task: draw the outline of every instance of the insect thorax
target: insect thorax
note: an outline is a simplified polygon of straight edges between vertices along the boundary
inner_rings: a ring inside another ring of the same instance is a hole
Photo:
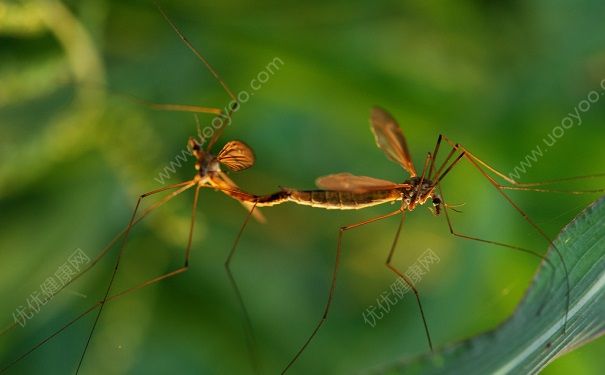
[[[197,159],[195,167],[201,177],[203,177],[209,174],[221,171],[220,165],[217,158],[215,156],[208,153],[197,153],[195,155]]]
[[[422,205],[428,200],[426,199],[432,198],[434,194],[434,189],[433,182],[427,179],[424,179],[420,177],[412,177],[404,182],[409,185],[401,189],[402,197],[403,201],[412,209],[418,204]]]

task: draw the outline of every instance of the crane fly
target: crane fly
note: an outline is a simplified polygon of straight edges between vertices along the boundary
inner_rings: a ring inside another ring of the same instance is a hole
[[[52,334],[10,362],[0,365],[0,373],[4,373],[33,352],[44,345],[85,316],[98,309],[86,341],[76,372],[77,374],[83,365],[86,353],[105,304],[138,290],[188,271],[196,213],[200,189],[207,188],[220,191],[237,200],[235,193],[241,191],[222,169],[221,165],[234,172],[241,171],[252,167],[256,159],[251,148],[243,142],[235,140],[226,143],[216,155],[211,150],[239,105],[237,98],[209,62],[194,47],[172,21],[160,6],[156,3],[159,12],[185,45],[192,51],[220,84],[231,100],[226,112],[219,108],[189,105],[153,103],[135,98],[134,100],[154,109],[195,113],[199,140],[193,137],[188,138],[187,148],[195,158],[196,173],[192,179],[153,190],[139,195],[127,226],[112,239],[82,271],[66,282],[53,294],[53,298],[97,265],[117,243],[118,253],[113,270],[103,298],[78,315]],[[184,261],[182,266],[174,270],[170,271],[118,292],[112,292],[112,288],[131,229],[151,213],[181,194],[194,188],[194,194],[187,243],[184,253]],[[207,142],[202,135],[201,128],[197,113],[203,113],[219,116],[221,122]],[[144,199],[163,192],[171,192],[144,210],[139,215],[139,209]],[[252,209],[254,203],[239,201],[260,222],[264,221],[263,215]],[[19,325],[16,321],[0,331],[0,336],[6,335]],[[229,268],[227,270],[233,287],[237,287],[232,278]]]
[[[429,348],[432,352],[433,345],[426,316],[421,301],[419,292],[411,279],[393,264],[394,255],[407,212],[413,211],[418,207],[427,204],[436,217],[444,212],[451,235],[461,238],[499,246],[526,253],[540,259],[554,270],[554,265],[549,259],[537,252],[529,249],[458,233],[454,228],[448,210],[455,210],[454,206],[448,205],[444,199],[441,182],[464,158],[481,173],[531,226],[551,245],[561,262],[566,282],[566,291],[563,333],[565,332],[569,310],[569,280],[568,271],[563,255],[546,234],[509,196],[504,190],[519,190],[579,194],[603,192],[605,189],[578,191],[557,190],[540,188],[540,186],[577,179],[603,177],[605,174],[569,178],[536,183],[521,184],[509,178],[477,157],[460,144],[453,142],[444,135],[439,135],[433,151],[427,154],[422,171],[418,173],[413,162],[404,136],[396,120],[386,110],[375,106],[371,111],[370,124],[377,145],[386,155],[388,159],[400,165],[409,176],[403,183],[399,183],[367,176],[358,176],[347,173],[339,173],[321,177],[316,180],[317,190],[300,190],[284,188],[275,193],[261,196],[256,196],[241,192],[234,192],[236,199],[253,204],[252,213],[256,207],[267,207],[289,202],[319,208],[335,210],[356,210],[387,203],[402,202],[397,210],[357,223],[340,227],[337,241],[336,256],[327,298],[322,315],[310,334],[282,371],[283,374],[291,368],[311,342],[327,319],[333,299],[341,253],[342,238],[346,231],[398,215],[402,216],[386,259],[386,267],[404,281],[414,293]],[[437,154],[444,142],[452,148],[440,166],[436,167]],[[489,172],[505,180],[509,185],[500,184],[491,176]],[[546,297],[538,310],[539,314],[546,301]],[[550,286],[553,280],[554,271],[550,278]]]

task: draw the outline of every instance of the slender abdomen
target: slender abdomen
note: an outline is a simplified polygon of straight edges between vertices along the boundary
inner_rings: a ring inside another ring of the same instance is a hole
[[[388,202],[392,202],[401,199],[401,194],[396,190],[380,190],[364,193],[357,193],[342,191],[311,190],[307,191],[290,191],[287,200],[299,204],[328,209],[346,210],[351,209],[360,209],[381,204]]]
[[[257,196],[238,191],[227,193],[240,201],[253,204],[257,207],[265,207],[277,205],[288,202],[326,209],[345,210],[360,209],[385,203],[397,201],[402,199],[401,193],[398,189],[380,190],[364,193],[357,193],[342,191],[320,190],[311,190],[301,191],[290,189],[285,189],[276,193],[262,196]]]

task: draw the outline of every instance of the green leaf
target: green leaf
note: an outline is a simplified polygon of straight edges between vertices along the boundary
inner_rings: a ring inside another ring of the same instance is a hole
[[[520,374],[537,373],[556,358],[593,340],[605,332],[605,196],[586,209],[564,228],[554,242],[565,259],[570,279],[570,305],[565,333],[563,327],[565,321],[566,283],[561,261],[551,245],[547,256],[556,271],[546,263],[542,264],[524,298],[510,318],[494,330],[445,347],[431,354],[398,362],[374,371],[379,374]]]

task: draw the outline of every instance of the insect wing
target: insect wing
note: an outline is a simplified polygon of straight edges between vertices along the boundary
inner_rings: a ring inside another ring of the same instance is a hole
[[[239,171],[252,167],[255,161],[254,153],[250,147],[241,141],[229,141],[222,149],[217,156],[218,161],[233,171]]]
[[[389,159],[398,163],[406,170],[410,173],[411,177],[416,177],[417,175],[406,141],[400,128],[396,121],[390,114],[380,107],[373,107],[371,114],[371,128],[374,134],[376,142],[379,148],[383,150]]]
[[[327,190],[342,191],[357,193],[363,193],[378,190],[386,190],[399,187],[400,185],[390,181],[364,176],[358,176],[347,173],[339,173],[321,177],[316,180],[316,184],[319,188]]]

